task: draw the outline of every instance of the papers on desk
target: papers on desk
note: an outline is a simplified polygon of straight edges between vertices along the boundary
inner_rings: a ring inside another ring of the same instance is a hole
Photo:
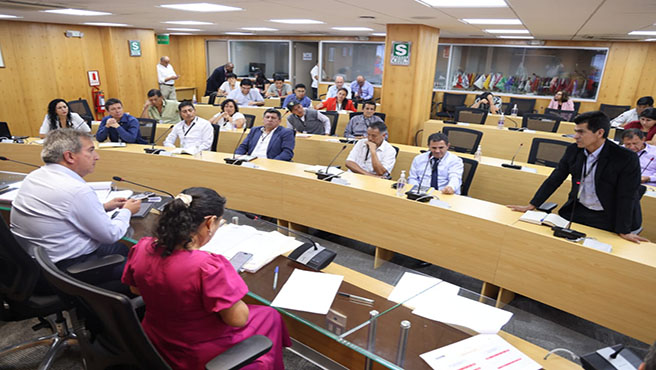
[[[413,310],[413,314],[444,323],[466,327],[482,334],[496,334],[510,319],[514,314],[474,300],[459,296],[444,296],[439,299],[433,301],[429,304],[422,304]]]
[[[537,169],[532,168],[528,167],[522,166],[520,170],[526,172],[533,173],[537,173]]]
[[[289,309],[320,314],[327,314],[337,293],[343,279],[343,276],[324,273],[307,271],[295,269],[271,304],[271,306]]]
[[[124,142],[108,142],[104,143],[99,143],[98,146],[99,148],[116,147],[126,147],[126,143]]]
[[[613,252],[612,251],[612,246],[608,244],[604,243],[588,237],[587,236],[584,240],[583,245],[590,248],[609,253]]]
[[[330,142],[339,143],[340,141],[339,139],[335,138],[330,138],[325,140],[326,142]]]
[[[407,272],[406,271],[388,297],[388,300],[398,303],[403,303],[409,307],[415,308],[425,304],[431,304],[445,297],[457,296],[460,288],[454,285],[433,277]]]
[[[656,197],[656,191],[653,191],[649,190],[645,192],[645,195],[649,196]]]
[[[19,190],[23,182],[24,181],[20,181],[13,183],[9,184],[9,187],[1,194],[0,195],[0,200],[13,202],[14,201]]]
[[[254,273],[277,257],[298,247],[303,243],[293,238],[285,236],[276,231],[266,232],[257,230],[252,226],[228,224],[219,228],[213,237],[201,250],[222,255],[228,259],[230,259],[239,252],[251,253],[253,256],[243,267],[244,271]]]
[[[32,141],[29,143],[34,144],[43,145],[45,139],[40,139]]]
[[[309,166],[304,169],[305,172],[315,173],[320,173],[325,174],[326,172],[327,167],[325,166],[319,165],[315,165],[313,166]],[[346,172],[334,166],[332,166],[327,170],[328,174],[333,175],[338,175],[344,172]]]
[[[548,215],[546,212],[536,211],[527,211],[518,219],[521,221],[539,225],[556,226],[563,228],[567,227],[569,223],[568,221],[557,214],[552,213]]]
[[[429,204],[434,206],[446,209],[448,209],[452,207],[447,203],[443,201],[436,198],[434,198],[429,201]]]
[[[507,370],[537,370],[543,367],[531,359],[502,338],[496,335],[477,335],[472,337],[432,351],[419,355],[431,368],[443,370],[467,369],[494,370],[500,369]]]
[[[295,137],[297,138],[301,137],[299,138],[308,138],[313,136],[312,134],[302,133],[296,133]]]
[[[457,122],[456,125],[463,126],[469,126],[470,124],[471,123],[461,122]]]
[[[108,181],[103,182],[87,182],[88,185],[93,189],[101,203],[106,203],[106,202],[115,198],[126,198],[130,197],[134,192],[130,190],[112,191],[112,182]]]

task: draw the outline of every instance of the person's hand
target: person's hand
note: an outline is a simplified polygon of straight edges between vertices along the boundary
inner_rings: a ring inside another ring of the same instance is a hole
[[[113,199],[112,199],[104,204],[104,207],[105,211],[111,211],[117,208],[119,208],[123,207],[127,200],[127,198],[118,197]]]
[[[144,105],[144,109],[145,109],[149,108],[152,104],[151,105],[150,100],[147,99]]]
[[[638,244],[641,242],[650,242],[649,240],[636,234],[619,234],[620,238],[621,236],[622,238],[632,242]]]
[[[645,183],[649,181],[650,179],[650,177],[648,176],[642,176],[641,179],[641,183]]]
[[[449,186],[447,186],[441,190],[442,194],[454,194],[455,192],[453,188]]]
[[[507,207],[517,212],[525,212],[531,210],[535,210],[536,208],[536,207],[530,204],[526,206],[514,205],[507,205]]]
[[[122,208],[127,209],[133,214],[134,214],[139,211],[141,203],[141,200],[132,199],[128,199],[125,203]]]
[[[119,123],[114,118],[110,118],[106,123],[106,127],[115,128],[116,128],[120,127]]]
[[[179,79],[181,76],[180,75],[176,75],[172,78],[175,80]]]
[[[254,101],[250,101],[249,100],[248,105],[255,105],[258,103]]]
[[[374,152],[377,148],[375,143],[371,141],[367,140],[366,143],[368,146],[370,150],[370,151]]]

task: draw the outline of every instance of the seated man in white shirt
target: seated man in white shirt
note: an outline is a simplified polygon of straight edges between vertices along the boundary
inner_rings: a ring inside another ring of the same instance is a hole
[[[624,147],[636,153],[640,162],[641,174],[641,183],[652,186],[656,186],[656,147],[647,143],[645,134],[641,130],[634,128],[625,130],[622,134],[622,143]]]
[[[187,100],[180,103],[179,108],[180,114],[183,120],[176,124],[170,134],[168,135],[163,144],[166,147],[175,147],[176,140],[179,139],[181,148],[189,150],[195,153],[201,151],[210,150],[213,141],[214,131],[210,122],[202,118],[196,116],[195,108],[191,102]]]
[[[346,160],[346,167],[353,172],[370,176],[385,178],[390,178],[396,159],[396,149],[390,144],[385,139],[387,132],[387,126],[382,122],[375,122],[371,123],[367,129],[367,138],[359,140],[353,147]]]
[[[36,247],[43,247],[52,261],[63,270],[75,264],[100,258],[106,255],[115,254],[127,255],[129,248],[118,242],[128,229],[131,216],[140,209],[141,201],[122,198],[115,198],[102,205],[95,192],[85,181],[83,177],[93,172],[99,156],[95,150],[92,137],[87,133],[66,128],[50,131],[44,142],[41,156],[46,165],[32,172],[25,178],[12,205],[10,220],[10,227],[18,242],[31,254]],[[91,283],[101,283],[120,280],[123,270],[123,264],[119,264]],[[111,217],[106,212],[118,209]]]
[[[226,96],[235,90],[239,90],[240,84],[235,73],[226,73],[226,79],[219,88],[217,95],[220,96]]]
[[[639,120],[640,115],[645,109],[653,107],[654,103],[654,99],[650,96],[645,96],[638,99],[636,103],[636,108],[624,112],[615,118],[611,120],[611,126],[615,127],[619,126],[622,127],[628,123]]]
[[[236,101],[239,106],[264,106],[264,100],[258,89],[252,89],[253,83],[250,79],[246,78],[240,82],[240,88],[234,90],[228,94],[227,99],[232,99]]]
[[[428,146],[429,152],[420,154],[413,159],[408,180],[408,183],[414,186],[421,183],[421,187],[426,189],[431,188],[439,190],[444,194],[460,194],[464,167],[462,159],[456,155],[448,152],[449,144],[448,137],[442,133],[434,133],[429,136],[428,141]]]
[[[327,92],[326,98],[329,98],[336,97],[337,93],[341,87],[347,89],[348,93],[346,98],[351,100],[351,94],[350,85],[345,84],[344,77],[341,75],[337,75],[335,78],[335,84],[329,87],[328,91]]]

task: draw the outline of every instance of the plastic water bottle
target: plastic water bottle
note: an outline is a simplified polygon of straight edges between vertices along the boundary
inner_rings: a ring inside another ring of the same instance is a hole
[[[517,104],[515,104],[511,111],[511,116],[513,116],[514,117],[518,115],[518,109]]]
[[[196,94],[193,94],[192,98],[192,102],[195,106],[197,103],[197,101]]]
[[[396,193],[396,195],[400,197],[404,195],[404,189],[407,183],[406,174],[405,170],[403,170],[397,182]]]
[[[504,114],[505,113],[501,112],[501,116],[499,118],[498,123],[498,127],[499,129],[503,129],[504,128],[505,118]]]
[[[474,155],[474,159],[479,162],[482,160],[482,148],[480,144],[477,149],[477,150]]]

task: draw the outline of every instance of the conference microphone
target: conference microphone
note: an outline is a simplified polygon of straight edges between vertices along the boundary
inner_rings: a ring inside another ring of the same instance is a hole
[[[642,169],[641,174],[641,176],[644,172],[654,160],[654,157],[652,157],[645,167]]]
[[[247,125],[245,124],[244,123],[244,127],[237,143],[234,150],[233,149],[233,154],[232,158],[224,158],[224,161],[228,164],[241,165],[241,163],[245,160],[235,158],[236,154],[236,150],[237,150],[240,144],[244,134],[245,133],[247,129]]]
[[[523,143],[520,143],[520,145],[517,150],[513,156],[511,160],[511,163],[503,163],[502,166],[503,167],[514,169],[521,170],[522,167],[519,165],[515,165],[514,162],[515,159],[521,149],[523,145]]]
[[[319,169],[316,174],[318,179],[320,180],[324,180],[328,181],[333,178],[336,177],[340,177],[336,174],[331,175],[329,172],[330,167],[347,147],[347,145],[344,145],[334,158],[331,161],[326,168],[325,172],[323,174]]]
[[[425,167],[424,171],[415,191],[412,191],[412,189],[405,193],[407,197],[407,199],[420,202],[429,202],[433,197],[429,194],[434,189],[429,188],[427,192],[423,193],[421,192],[421,188],[426,171],[433,153],[429,153],[429,158]],[[440,157],[435,165],[439,166],[441,159]]]
[[[164,151],[164,149],[155,149],[154,147],[157,142],[165,135],[171,130],[173,129],[175,125],[171,125],[164,133],[156,138],[153,142],[151,148],[144,148],[144,151],[148,154],[157,154],[162,151]]]
[[[432,153],[429,153],[428,156],[429,157],[419,182],[418,185],[416,193],[420,193],[422,182],[423,184],[423,179],[427,170],[428,165],[430,164],[430,160],[432,156]],[[439,165],[439,162],[438,163]]]
[[[514,120],[510,118],[507,116],[505,116],[505,119],[511,121],[514,125],[514,127],[509,127],[508,130],[517,131],[523,131],[524,129],[524,127],[518,127],[518,123]]]
[[[577,195],[575,199],[573,204],[572,209],[567,227],[563,228],[557,226],[553,226],[552,229],[554,232],[553,236],[560,237],[570,240],[576,240],[580,238],[585,238],[586,234],[578,231],[572,230],[571,227],[576,206],[580,197],[582,191],[584,179],[582,177],[581,181],[576,182],[578,189]]]
[[[0,156],[0,160],[12,162],[24,165],[36,168],[40,168],[40,166],[28,163],[10,159],[6,157],[2,156]],[[652,159],[653,161],[653,158]]]
[[[336,256],[336,253],[325,248],[317,245],[312,239],[296,231],[283,226],[277,225],[278,228],[284,229],[308,241],[297,248],[288,255],[288,258],[304,265],[316,271],[320,271],[331,263]]]

